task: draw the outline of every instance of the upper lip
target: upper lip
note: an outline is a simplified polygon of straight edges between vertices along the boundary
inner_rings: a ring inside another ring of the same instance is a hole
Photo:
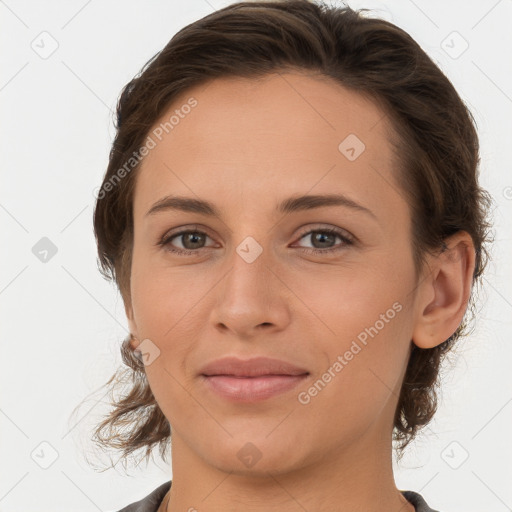
[[[208,376],[217,375],[231,375],[237,377],[253,377],[267,375],[302,375],[310,372],[285,361],[266,357],[258,357],[245,360],[234,357],[226,357],[215,360],[209,363],[201,369],[200,374]]]

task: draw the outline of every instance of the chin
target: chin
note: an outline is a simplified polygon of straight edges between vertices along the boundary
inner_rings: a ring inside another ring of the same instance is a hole
[[[208,450],[208,454],[203,455],[209,463],[224,472],[244,476],[268,478],[270,473],[277,474],[289,472],[300,467],[302,458],[296,443],[290,442],[290,436],[287,444],[282,436],[276,436],[272,439],[273,434],[267,437],[267,430],[260,430],[258,435],[252,436],[242,432],[239,436],[226,438],[223,443],[215,443],[215,451]]]

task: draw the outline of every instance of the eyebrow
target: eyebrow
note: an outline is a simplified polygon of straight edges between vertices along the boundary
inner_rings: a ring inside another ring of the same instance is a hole
[[[328,194],[324,195],[304,195],[287,198],[276,206],[276,212],[285,214],[325,207],[336,206],[341,206],[365,213],[377,220],[376,216],[372,211],[356,202],[343,194]],[[148,216],[165,211],[174,210],[194,213],[221,218],[220,210],[212,203],[208,201],[181,196],[166,196],[155,202],[145,215]]]

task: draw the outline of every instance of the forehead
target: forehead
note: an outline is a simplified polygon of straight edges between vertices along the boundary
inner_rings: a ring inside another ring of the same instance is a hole
[[[230,204],[246,211],[273,207],[280,198],[295,194],[341,192],[360,198],[361,203],[371,204],[377,201],[387,210],[395,208],[405,201],[393,175],[394,156],[386,135],[390,133],[389,120],[373,101],[336,83],[328,78],[292,72],[274,74],[257,79],[221,78],[190,89],[178,97],[149,132],[156,145],[143,160],[137,179],[134,207],[134,217],[142,217],[153,203],[166,194],[186,195],[222,201],[226,205],[226,198],[230,198]],[[194,108],[184,107],[191,104],[195,103]]]

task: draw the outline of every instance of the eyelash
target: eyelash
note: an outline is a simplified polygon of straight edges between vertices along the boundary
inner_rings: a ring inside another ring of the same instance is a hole
[[[299,240],[313,233],[323,233],[334,234],[342,240],[343,245],[326,249],[308,248],[297,248],[302,251],[311,254],[328,254],[340,251],[346,247],[354,244],[354,240],[336,228],[319,228],[306,231],[300,235]],[[197,229],[187,229],[164,237],[156,244],[165,247],[170,244],[171,240],[185,234],[191,233],[209,236],[208,234]],[[172,253],[185,256],[194,256],[198,254],[199,249],[193,250],[166,248],[165,250]]]

